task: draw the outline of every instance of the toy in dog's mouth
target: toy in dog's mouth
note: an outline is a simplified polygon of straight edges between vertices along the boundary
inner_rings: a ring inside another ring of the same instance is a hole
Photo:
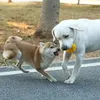
[[[71,48],[67,50],[66,51],[66,52],[71,53],[73,53],[76,49],[76,44],[73,44]]]
[[[60,55],[59,54],[58,51],[54,52],[55,57],[56,56]]]

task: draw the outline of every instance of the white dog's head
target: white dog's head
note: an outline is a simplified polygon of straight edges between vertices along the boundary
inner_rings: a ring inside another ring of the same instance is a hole
[[[66,50],[72,47],[72,45],[75,39],[75,35],[77,35],[74,33],[78,32],[76,31],[81,29],[78,29],[77,25],[69,25],[71,26],[66,25],[62,25],[62,23],[57,25],[53,28],[52,32],[53,40],[54,41],[57,39],[58,40],[60,45],[60,49],[65,50]]]

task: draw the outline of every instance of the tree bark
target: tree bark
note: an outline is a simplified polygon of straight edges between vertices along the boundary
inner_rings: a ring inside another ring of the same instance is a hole
[[[40,36],[47,37],[52,36],[51,33],[52,28],[57,24],[58,24],[59,20],[59,10],[60,4],[59,0],[43,0],[42,9],[42,11],[40,17],[40,22],[38,24],[35,34],[36,36]]]
[[[77,2],[78,6],[80,4],[80,0],[78,0],[78,4]]]
[[[13,0],[8,0],[8,3],[11,3],[12,1]]]

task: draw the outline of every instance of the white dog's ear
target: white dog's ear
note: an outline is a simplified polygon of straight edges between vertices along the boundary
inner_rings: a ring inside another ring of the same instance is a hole
[[[56,40],[54,32],[54,28],[52,31],[53,41],[54,42]]]
[[[69,28],[73,30],[83,31],[82,30],[82,28],[78,27],[80,26],[74,25],[70,25]]]
[[[40,47],[44,46],[45,44],[46,43],[40,42]]]

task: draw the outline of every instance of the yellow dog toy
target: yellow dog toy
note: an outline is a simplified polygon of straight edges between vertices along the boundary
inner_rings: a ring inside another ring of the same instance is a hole
[[[71,48],[67,50],[66,51],[66,52],[71,53],[73,53],[76,49],[76,44],[73,44]]]

